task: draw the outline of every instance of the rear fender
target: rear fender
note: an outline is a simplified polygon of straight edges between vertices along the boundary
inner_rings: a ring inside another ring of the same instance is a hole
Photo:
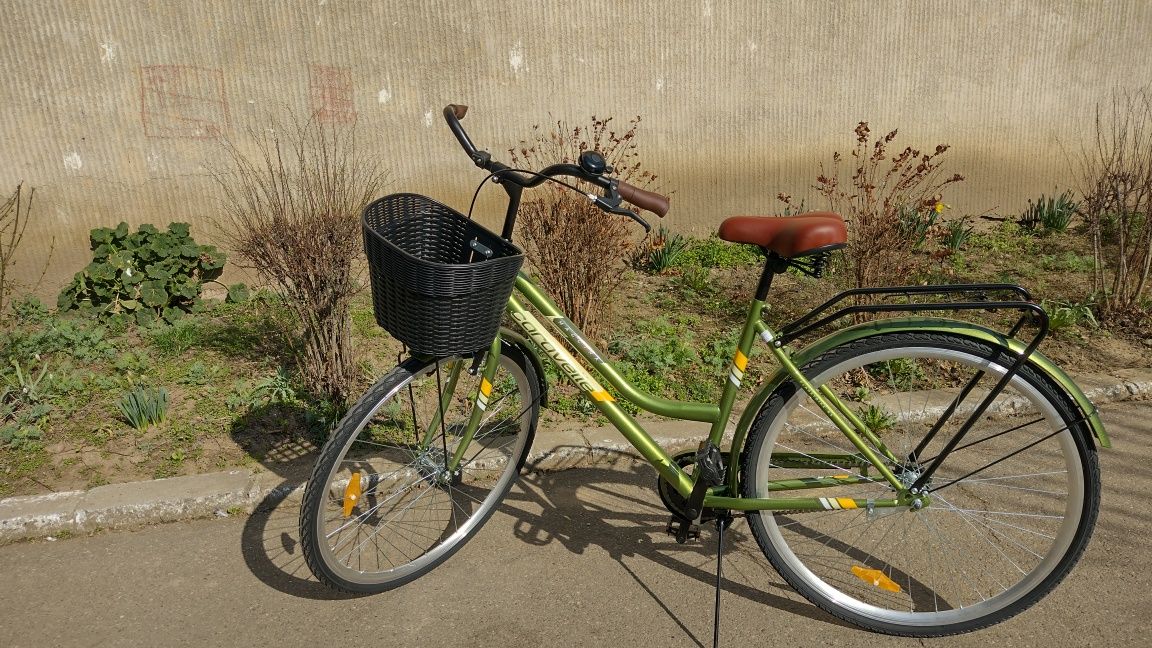
[[[1007,347],[1017,353],[1022,353],[1028,344],[993,330],[967,322],[933,318],[901,318],[881,320],[857,325],[834,332],[792,355],[793,363],[800,368],[834,347],[875,335],[897,332],[939,332],[956,334]],[[1100,447],[1111,448],[1111,443],[1095,406],[1069,376],[1052,361],[1038,351],[1034,351],[1027,362],[1031,367],[1049,378],[1068,394],[1086,422],[1091,434]],[[736,467],[736,460],[741,451],[751,425],[762,406],[777,388],[789,380],[787,373],[780,367],[748,403],[736,426],[732,448],[732,468]]]

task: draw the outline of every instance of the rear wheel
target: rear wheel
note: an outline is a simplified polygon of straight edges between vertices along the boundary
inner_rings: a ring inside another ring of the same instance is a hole
[[[480,377],[469,375],[470,359],[452,358],[431,362],[409,359],[372,387],[340,422],[321,453],[305,491],[300,520],[302,544],[307,563],[320,580],[337,589],[354,592],[381,592],[413,581],[447,559],[480,529],[512,486],[531,446],[539,411],[539,387],[532,366],[520,351],[505,343],[478,428],[456,467],[452,464],[467,423],[476,405]],[[436,416],[442,401],[445,415]]]
[[[770,490],[770,481],[800,477],[838,477],[866,474],[855,449],[795,383],[784,383],[764,404],[752,427],[741,462],[743,495],[750,497],[827,497],[833,511],[749,514],[750,526],[762,551],[783,577],[810,601],[836,616],[874,631],[907,636],[940,636],[974,630],[1002,621],[1033,605],[1064,578],[1082,554],[1096,520],[1099,503],[1099,467],[1086,425],[1067,394],[1042,373],[1025,366],[934,474],[928,484],[930,504],[923,509],[851,507],[837,498],[891,500],[895,492],[883,478],[851,485],[802,490]],[[815,386],[827,386],[872,429],[898,460],[888,464],[908,488],[1012,363],[1014,355],[1000,347],[960,335],[910,332],[875,335],[832,349],[801,369]],[[932,441],[923,441],[948,404],[974,378],[977,386]]]

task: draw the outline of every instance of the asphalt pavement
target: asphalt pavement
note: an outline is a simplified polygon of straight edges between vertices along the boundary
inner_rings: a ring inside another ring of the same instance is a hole
[[[612,465],[531,474],[522,479],[490,522],[463,550],[429,575],[395,591],[368,597],[342,597],[314,582],[304,565],[297,538],[298,499],[268,494],[255,513],[148,526],[136,531],[108,531],[18,542],[0,548],[0,644],[7,646],[362,646],[711,646],[715,534],[707,531],[701,541],[681,546],[663,532],[667,517],[654,491],[655,475],[650,467],[620,460]],[[849,627],[811,605],[789,589],[761,557],[743,520],[731,528],[724,570],[722,646],[888,645],[983,646],[1145,646],[1152,552],[1146,537],[1152,518],[1139,494],[1152,486],[1152,436],[1148,432],[1152,402],[1110,403],[1101,408],[1115,447],[1101,452],[1104,486],[1101,517],[1088,550],[1074,572],[1051,595],[1015,619],[969,635],[925,641],[884,637]]]

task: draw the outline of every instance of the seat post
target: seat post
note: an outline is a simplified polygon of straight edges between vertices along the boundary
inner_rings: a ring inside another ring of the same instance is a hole
[[[755,298],[760,301],[766,301],[767,296],[772,284],[773,277],[777,274],[785,272],[788,266],[788,260],[781,257],[774,252],[761,248],[765,253],[767,258],[755,293]]]

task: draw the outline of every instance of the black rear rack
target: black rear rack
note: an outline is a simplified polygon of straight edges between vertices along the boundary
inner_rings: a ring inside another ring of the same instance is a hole
[[[778,338],[784,345],[849,315],[903,312],[955,311],[970,310],[1022,310],[1022,318],[1007,335],[1013,338],[1030,319],[1039,326],[1037,345],[1048,333],[1048,318],[1042,308],[1032,300],[1031,294],[1025,288],[1012,284],[964,284],[960,285],[933,285],[851,289],[840,293],[782,328]],[[905,303],[877,303],[876,299],[869,303],[848,305],[829,313],[836,306],[849,299],[863,297],[884,299],[905,298]],[[953,297],[946,301],[912,301],[934,297]]]
[[[960,442],[1028,360],[1049,331],[1049,320],[1046,313],[1025,288],[1010,284],[968,284],[890,287],[886,288],[863,288],[844,291],[782,328],[777,338],[778,344],[785,344],[844,318],[852,315],[907,312],[982,311],[1016,310],[1022,314],[1005,336],[1014,339],[1024,326],[1031,322],[1036,328],[1035,334],[1005,373],[912,486],[915,490],[923,488],[942,461]],[[914,462],[969,395],[986,373],[982,371],[977,373],[959,393],[908,459]],[[870,302],[840,306],[847,300],[861,301],[872,298]],[[923,301],[932,298],[948,298],[941,301]],[[900,298],[903,303],[893,303]]]

